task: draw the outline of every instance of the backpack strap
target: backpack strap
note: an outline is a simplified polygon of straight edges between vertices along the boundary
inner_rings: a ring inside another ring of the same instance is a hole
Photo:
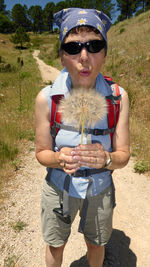
[[[61,119],[60,115],[58,111],[58,107],[60,100],[65,96],[63,95],[54,95],[52,96],[51,109],[51,114],[50,125],[52,138],[53,137],[55,138],[60,128],[61,127],[57,127],[56,122],[59,124],[61,124]]]
[[[113,129],[112,128],[115,130],[119,117],[120,107],[120,103],[121,97],[119,88],[118,84],[114,83],[110,77],[104,76],[105,80],[110,86],[112,90],[112,95],[106,97],[108,108],[108,116],[107,114],[108,120],[108,125],[109,129]],[[110,132],[111,141],[112,139],[114,132]]]

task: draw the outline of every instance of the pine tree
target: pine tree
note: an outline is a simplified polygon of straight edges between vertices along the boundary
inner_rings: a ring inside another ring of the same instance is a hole
[[[55,5],[53,2],[49,2],[51,3],[47,3],[43,11],[43,20],[46,30],[47,28],[49,32],[52,31],[53,27],[53,19],[54,21],[53,17]]]
[[[28,13],[32,22],[33,31],[36,32],[40,32],[41,34],[43,27],[43,12],[41,6],[35,5],[37,6],[31,6],[28,11]]]
[[[20,26],[21,26],[27,29],[28,31],[30,23],[28,19],[27,18],[27,7],[25,6],[19,5],[21,4],[17,4],[13,6],[11,13],[12,21],[14,22],[15,28],[16,29]]]
[[[6,5],[4,4],[4,0],[0,0],[0,13],[6,14],[4,13],[6,13],[5,8],[6,10]]]
[[[21,26],[19,27],[18,27],[14,35],[11,36],[10,41],[14,43],[15,44],[19,44],[21,49],[23,48],[23,44],[29,42],[30,42],[30,38],[28,34],[26,33],[25,29]]]
[[[120,17],[119,15],[118,20],[122,20],[127,19],[133,16],[134,13],[136,9],[137,0],[117,0],[118,11],[119,9],[121,12]]]

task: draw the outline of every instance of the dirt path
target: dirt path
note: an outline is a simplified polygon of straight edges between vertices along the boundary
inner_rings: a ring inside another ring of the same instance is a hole
[[[59,74],[59,70],[58,70],[55,68],[46,64],[40,59],[39,60],[38,56],[40,52],[39,50],[35,50],[33,54],[33,56],[36,60],[38,64],[39,68],[40,69],[42,78],[44,82],[48,82],[52,81],[53,82]]]
[[[26,148],[26,154],[22,156],[20,168],[16,173],[16,178],[12,182],[10,181],[6,189],[9,196],[1,207],[0,212],[0,223],[1,227],[0,238],[0,266],[4,266],[4,261],[6,267],[44,267],[44,255],[45,245],[42,239],[41,233],[40,210],[40,199],[42,183],[46,172],[44,168],[36,161],[34,152],[35,148],[33,143],[29,143]],[[116,196],[117,204],[114,215],[114,230],[110,241],[106,249],[106,261],[104,265],[106,267],[150,267],[150,192],[150,178],[133,172],[133,158],[124,169],[115,171],[113,175],[116,189]],[[87,267],[85,256],[86,250],[83,240],[83,236],[77,232],[79,218],[77,217],[73,225],[72,232],[64,254],[63,267]],[[14,231],[14,226],[22,226],[17,222],[22,222],[28,224],[19,232]],[[53,80],[54,76],[54,69],[48,66],[49,70],[47,80]],[[42,71],[42,61],[40,61],[40,66]],[[17,263],[11,266],[11,261]],[[49,76],[52,72],[52,77]]]

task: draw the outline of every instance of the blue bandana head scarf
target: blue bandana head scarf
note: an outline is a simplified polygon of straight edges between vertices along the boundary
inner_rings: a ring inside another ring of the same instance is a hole
[[[100,32],[107,44],[107,32],[109,29],[111,25],[111,21],[109,17],[101,11],[100,11],[93,9],[72,8],[67,8],[69,9],[64,9],[54,14],[54,18],[56,23],[60,30],[60,42],[62,43],[64,39],[70,30],[76,27],[81,26],[91,26],[95,28]]]

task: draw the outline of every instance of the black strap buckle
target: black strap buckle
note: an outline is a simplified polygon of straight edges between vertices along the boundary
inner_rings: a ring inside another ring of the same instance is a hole
[[[83,170],[78,170],[72,175],[75,177],[84,177],[84,178],[89,176],[90,175],[89,171],[91,170],[85,169]]]

